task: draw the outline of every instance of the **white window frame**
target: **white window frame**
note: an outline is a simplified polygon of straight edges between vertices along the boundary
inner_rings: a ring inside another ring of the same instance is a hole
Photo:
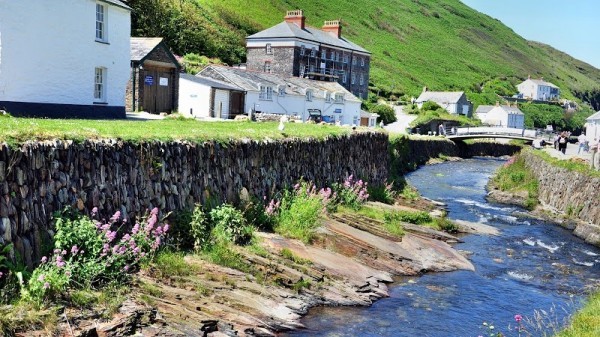
[[[336,93],[335,96],[335,103],[343,103],[344,101],[344,94],[342,93]]]
[[[348,55],[344,55],[343,60],[345,61],[343,63],[347,64],[348,62]]]
[[[342,71],[342,83],[346,83],[347,81],[347,73],[344,71]]]
[[[356,61],[357,57],[355,56],[353,56],[352,59],[352,65],[355,66],[357,62]]]
[[[104,43],[108,41],[107,26],[107,17],[108,7],[104,4],[100,3],[96,3],[96,41],[100,42],[104,42]]]
[[[312,47],[310,55],[311,57],[315,57],[316,55],[316,49],[313,47]]]
[[[359,82],[361,86],[364,84],[364,74],[361,74],[360,77]]]
[[[326,54],[327,54],[325,50],[322,50],[321,53],[321,59],[325,60],[326,58]]]
[[[267,43],[265,47],[265,51],[267,55],[272,55],[273,53],[272,47],[271,43]]]
[[[305,45],[301,45],[300,54],[300,56],[304,56],[305,54]]]
[[[325,92],[325,101],[327,102],[331,102],[331,93],[329,92]]]
[[[103,103],[107,101],[106,97],[106,93],[107,69],[103,67],[96,67],[94,74],[94,102]]]
[[[271,62],[269,61],[265,61],[264,66],[264,72],[267,73],[271,73],[272,71],[271,66]]]
[[[312,101],[313,95],[313,94],[312,90],[307,90],[306,93],[306,101]]]
[[[351,78],[351,84],[355,84],[356,80],[356,77],[354,73],[352,73]]]
[[[285,88],[284,86],[280,86],[278,89],[278,95],[282,97],[285,96]]]
[[[270,86],[262,86],[261,84],[260,89],[259,100],[272,100],[273,88]]]

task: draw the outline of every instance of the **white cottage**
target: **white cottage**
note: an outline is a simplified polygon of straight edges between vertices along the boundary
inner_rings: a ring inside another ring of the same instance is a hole
[[[475,114],[483,123],[491,126],[524,129],[524,115],[517,105],[512,106],[508,105],[500,105],[499,103],[494,106],[485,106],[480,109],[478,108],[479,113]]]
[[[312,80],[303,78],[251,71],[235,68],[211,65],[202,70],[198,75],[226,83],[246,92],[244,112],[252,111],[273,114],[279,114],[293,116],[303,121],[311,120],[338,123],[345,125],[358,125],[361,121],[361,101],[337,82],[329,82]]]
[[[434,102],[451,114],[460,114],[471,117],[473,105],[467,98],[464,92],[443,92],[429,91],[426,86],[420,96],[415,101],[419,109],[422,108],[423,104],[428,101]]]
[[[239,87],[206,77],[186,74],[180,74],[179,83],[179,112],[195,118],[211,118],[232,119],[236,116],[244,113],[244,107],[245,91],[241,90]]]
[[[600,111],[597,112],[586,119],[586,136],[588,140],[599,139],[600,139]]]
[[[520,96],[527,99],[546,101],[554,100],[558,100],[560,93],[560,89],[555,85],[549,82],[544,81],[543,78],[537,79],[532,79],[529,76],[528,79],[518,85],[517,86]]]
[[[130,35],[130,9],[124,2],[117,0],[64,0],[50,1],[28,0],[0,0],[0,108],[16,116],[107,118],[125,118],[125,90],[129,75]]]

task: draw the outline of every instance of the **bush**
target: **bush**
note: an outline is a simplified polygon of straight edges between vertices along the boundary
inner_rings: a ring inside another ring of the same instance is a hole
[[[210,212],[210,216],[213,226],[211,233],[212,238],[217,242],[231,242],[237,244],[244,244],[250,241],[254,232],[254,228],[246,223],[246,220],[241,212],[232,206],[227,204],[225,204],[215,208]]]
[[[263,204],[256,200],[252,200],[252,201],[246,204],[243,211],[244,218],[245,218],[247,223],[251,224],[258,228],[265,230],[272,231],[274,227],[274,219],[271,215],[279,206],[276,201],[272,200],[266,207]]]
[[[375,113],[379,115],[377,122],[379,122],[383,121],[383,123],[387,125],[396,121],[397,121],[397,118],[395,112],[393,108],[385,104],[379,104],[370,109],[370,112]]]
[[[191,215],[190,222],[190,233],[193,240],[193,248],[196,250],[200,250],[211,242],[211,226],[201,206],[203,205],[197,204],[194,209]]]
[[[420,225],[432,222],[432,217],[426,212],[420,211],[416,212],[406,211],[399,211],[395,212],[386,214],[386,221],[397,221]]]
[[[367,183],[360,180],[354,180],[353,175],[351,175],[341,184],[336,183],[332,185],[336,196],[335,201],[339,203],[350,207],[356,210],[358,210],[365,201],[369,198],[369,194],[367,190]]]
[[[380,202],[388,204],[394,204],[396,198],[399,193],[393,189],[393,184],[389,184],[385,184],[382,186],[375,186],[377,187],[369,186],[368,189],[368,193],[371,200]]]
[[[424,102],[421,108],[422,111],[437,111],[438,109],[442,109],[440,105],[433,101],[427,101],[425,102]]]
[[[34,271],[30,280],[22,290],[23,297],[37,304],[64,294],[68,287],[77,289],[98,287],[112,282],[127,283],[130,279],[130,274],[139,268],[140,264],[150,260],[163,241],[165,235],[169,228],[168,223],[163,226],[157,225],[158,219],[158,209],[154,208],[143,221],[136,223],[129,232],[120,232],[127,222],[121,220],[120,212],[116,212],[108,222],[95,222],[88,217],[79,214],[68,209],[55,215],[56,234],[53,255],[49,258],[43,257],[40,266]],[[95,215],[98,210],[94,209],[91,214]]]

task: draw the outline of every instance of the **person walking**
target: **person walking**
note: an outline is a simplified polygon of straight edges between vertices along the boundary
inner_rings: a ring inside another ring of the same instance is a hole
[[[580,153],[583,148],[584,152],[586,152],[587,148],[587,141],[586,137],[584,133],[581,133],[578,137],[578,141],[579,145],[577,154],[578,153],[579,155]]]
[[[563,153],[563,155],[566,154],[567,142],[567,135],[564,131],[560,136],[559,140],[558,141],[558,145],[559,151]]]
[[[600,170],[600,163],[596,163],[600,160],[600,155],[598,155],[599,145],[598,139],[594,137],[593,141],[590,142],[589,146],[589,150],[591,154],[590,163],[590,168],[593,169]]]

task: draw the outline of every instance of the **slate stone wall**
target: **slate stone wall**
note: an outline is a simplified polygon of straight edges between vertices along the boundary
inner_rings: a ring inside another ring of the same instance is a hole
[[[224,202],[236,203],[241,195],[246,192],[260,199],[295,183],[300,178],[313,181],[320,186],[338,182],[352,174],[374,184],[382,184],[388,175],[388,139],[384,133],[359,133],[351,135],[320,140],[240,141],[225,143],[155,142],[136,144],[112,140],[88,141],[78,144],[67,141],[30,142],[14,150],[5,144],[0,147],[0,243],[13,242],[16,250],[30,267],[42,258],[44,242],[53,235],[51,221],[52,214],[70,204],[87,214],[93,207],[98,207],[101,215],[107,217],[119,210],[130,219],[153,207],[158,207],[164,212],[186,209],[209,198]]]

